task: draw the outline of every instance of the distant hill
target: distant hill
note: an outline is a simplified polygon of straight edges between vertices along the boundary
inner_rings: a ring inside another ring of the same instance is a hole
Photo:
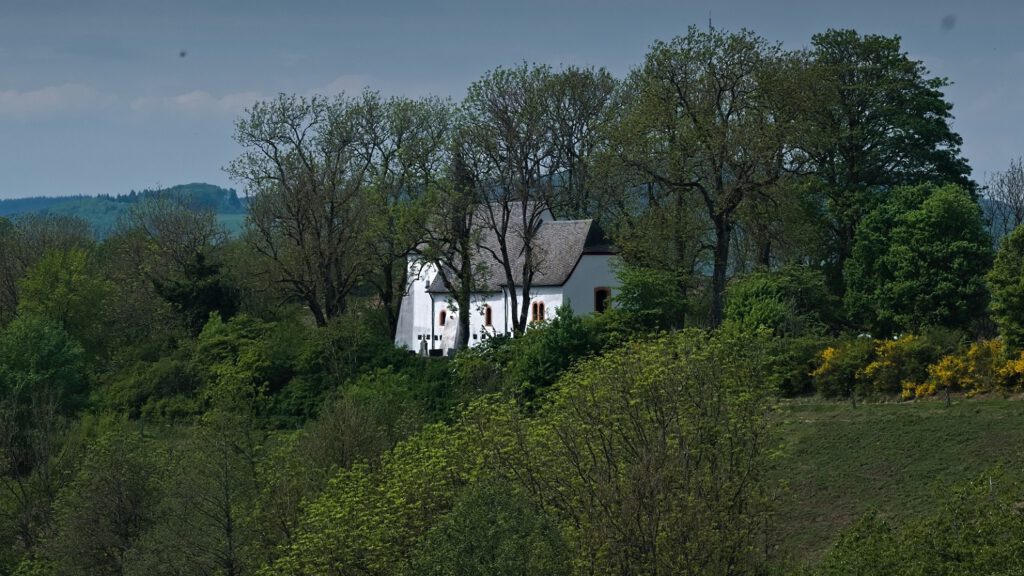
[[[127,194],[113,196],[109,195],[89,196],[40,197],[0,200],[0,217],[14,218],[26,214],[53,214],[79,217],[90,223],[95,234],[101,239],[111,233],[120,218],[131,205],[155,194],[169,194],[185,198],[194,207],[215,210],[221,223],[233,236],[241,230],[247,210],[246,200],[239,197],[235,190],[204,183],[191,183],[158,190],[131,191]]]

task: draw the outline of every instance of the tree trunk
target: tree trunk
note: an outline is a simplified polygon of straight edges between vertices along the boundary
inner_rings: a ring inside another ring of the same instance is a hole
[[[461,350],[467,348],[469,344],[470,334],[470,321],[471,308],[470,295],[468,291],[463,291],[458,296],[457,305],[459,309],[458,319],[459,325],[457,333],[457,338],[454,346],[455,350]]]
[[[712,292],[711,307],[709,317],[709,323],[712,328],[719,326],[724,318],[724,294],[726,285],[731,236],[730,224],[725,217],[719,216],[715,218],[715,231],[714,264],[712,282]]]
[[[382,270],[383,277],[380,292],[381,303],[384,308],[388,325],[390,338],[394,341],[398,326],[398,317],[404,292],[395,290],[396,283],[394,277],[394,262],[384,266]],[[397,285],[404,288],[406,283],[407,275],[405,266],[402,266]]]
[[[770,270],[772,250],[771,241],[767,236],[760,242],[758,244],[756,259],[756,266],[765,270]]]

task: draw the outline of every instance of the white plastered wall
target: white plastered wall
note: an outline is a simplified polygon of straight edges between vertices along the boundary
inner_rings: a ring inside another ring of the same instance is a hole
[[[409,269],[410,287],[403,301],[395,343],[414,351],[421,351],[421,341],[426,340],[428,349],[441,349],[445,355],[453,345],[457,336],[458,313],[446,294],[429,294],[426,290],[436,271],[431,265],[422,265],[410,259]],[[613,296],[617,293],[618,283],[611,268],[610,255],[583,255],[566,284],[562,286],[532,287],[529,302],[544,301],[546,320],[554,318],[557,308],[566,302],[570,303],[575,314],[584,315],[594,312],[594,289],[600,287],[611,287]],[[469,346],[479,345],[488,336],[512,332],[513,318],[520,311],[511,309],[511,300],[506,290],[501,292],[474,294],[471,300]],[[491,306],[491,326],[485,326],[484,306]],[[440,323],[441,310],[446,311],[444,327]],[[527,321],[532,322],[532,306]]]
[[[585,315],[595,312],[595,289],[601,287],[611,288],[612,296],[617,295],[619,283],[611,266],[611,260],[615,256],[600,254],[584,254],[581,258],[569,279],[563,287],[564,297],[569,301],[575,315]]]

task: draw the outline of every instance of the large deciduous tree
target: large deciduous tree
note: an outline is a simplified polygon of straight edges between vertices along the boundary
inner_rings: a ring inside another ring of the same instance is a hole
[[[364,235],[368,224],[365,191],[370,159],[360,152],[360,139],[354,101],[344,98],[305,97],[281,95],[275,100],[256,103],[236,125],[235,139],[245,150],[228,168],[229,174],[246,185],[251,196],[246,238],[250,244],[269,264],[270,279],[281,284],[310,310],[316,323],[321,326],[346,311],[349,295],[369,265]]]
[[[971,191],[970,169],[960,152],[961,138],[950,126],[952,105],[945,99],[942,90],[950,83],[944,78],[931,76],[925,66],[902,50],[899,36],[861,35],[852,30],[829,30],[812,38],[811,56],[815,69],[814,104],[806,109],[810,129],[803,132],[804,139],[796,143],[810,158],[813,168],[822,180],[832,243],[828,267],[832,289],[839,293],[843,290],[842,271],[846,260],[851,254],[856,227],[893,186],[923,183],[955,183]]]
[[[467,120],[466,134],[481,171],[479,177],[482,226],[495,242],[481,245],[502,271],[509,293],[513,328],[516,333],[525,331],[529,310],[530,290],[541,261],[535,241],[539,225],[550,207],[555,166],[555,157],[548,127],[548,113],[544,97],[544,87],[552,75],[549,67],[523,65],[513,68],[496,68],[471,85],[463,104]]]
[[[480,225],[494,241],[480,245],[503,273],[511,304],[513,329],[518,332],[525,330],[529,313],[530,292],[536,275],[543,266],[544,258],[536,242],[539,224],[551,210],[580,215],[588,210],[592,157],[601,140],[599,128],[609,104],[614,82],[604,70],[570,68],[556,73],[546,66],[523,64],[513,68],[496,68],[471,85],[463,104],[465,115],[464,139],[467,144],[464,166],[476,166]]]
[[[926,184],[914,187],[901,187],[892,191],[886,201],[866,216],[857,229],[851,257],[846,264],[845,274],[847,285],[845,304],[853,320],[880,336],[931,326],[969,328],[983,316],[987,300],[984,276],[992,261],[991,241],[983,224],[980,208],[968,192],[954,185],[939,186]]]
[[[480,168],[469,164],[474,158],[466,149],[466,141],[460,136],[456,136],[451,146],[451,159],[447,175],[429,194],[429,211],[424,212],[422,234],[415,252],[436,269],[446,290],[451,294],[456,310],[467,312],[457,315],[459,326],[455,348],[460,349],[467,347],[469,342],[471,297],[481,284],[481,280],[488,270],[488,264],[478,257],[476,247],[480,236],[481,212],[478,208],[478,194]]]
[[[375,288],[387,320],[390,336],[395,334],[401,302],[407,282],[406,256],[415,249],[422,238],[422,224],[426,211],[435,209],[425,201],[447,173],[453,110],[450,102],[436,98],[414,100],[403,98],[384,99],[377,93],[368,91],[363,94],[355,108],[359,139],[358,152],[367,166],[367,201],[368,237],[366,245],[372,259],[373,270],[368,274],[368,282]]]
[[[696,203],[706,225],[712,260],[710,324],[716,325],[722,321],[724,294],[732,244],[740,208],[755,200],[780,178],[784,164],[786,123],[780,120],[781,109],[775,105],[779,91],[772,86],[783,77],[777,71],[783,52],[750,32],[728,33],[718,30],[701,31],[692,26],[687,35],[653,45],[643,65],[632,73],[628,82],[631,93],[617,131],[617,154],[626,165],[637,171],[648,185],[637,188],[658,201],[672,199],[678,212]]]
[[[547,112],[550,137],[558,173],[554,180],[556,194],[552,200],[552,209],[562,218],[600,218],[603,212],[600,191],[599,172],[595,164],[606,143],[606,127],[618,82],[606,69],[568,67],[551,75],[543,89],[543,100]]]
[[[227,281],[223,273],[228,234],[216,220],[216,212],[211,208],[202,206],[185,196],[167,191],[158,191],[132,205],[121,222],[119,234],[114,243],[117,247],[114,256],[130,268],[128,274],[135,274],[133,281],[148,284],[144,289],[159,296],[174,308],[193,335],[197,335],[213,311],[228,319],[237,311],[239,304],[238,290]],[[113,274],[124,274],[125,270],[114,270]]]
[[[988,274],[987,281],[991,296],[991,314],[1006,345],[1014,350],[1024,349],[1024,227],[1018,227],[1003,239],[991,269]]]

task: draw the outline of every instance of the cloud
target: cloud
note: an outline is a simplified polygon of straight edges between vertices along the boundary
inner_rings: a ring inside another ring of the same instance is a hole
[[[111,105],[116,99],[113,95],[100,92],[91,86],[85,84],[69,83],[32,90],[0,90],[0,117],[15,118],[26,118],[78,111],[93,110]]]
[[[248,91],[225,94],[218,96],[202,90],[192,91],[170,96],[140,97],[131,101],[130,106],[133,111],[177,111],[195,113],[221,113],[236,114],[243,111],[257,101],[264,98],[261,93],[254,91]]]

